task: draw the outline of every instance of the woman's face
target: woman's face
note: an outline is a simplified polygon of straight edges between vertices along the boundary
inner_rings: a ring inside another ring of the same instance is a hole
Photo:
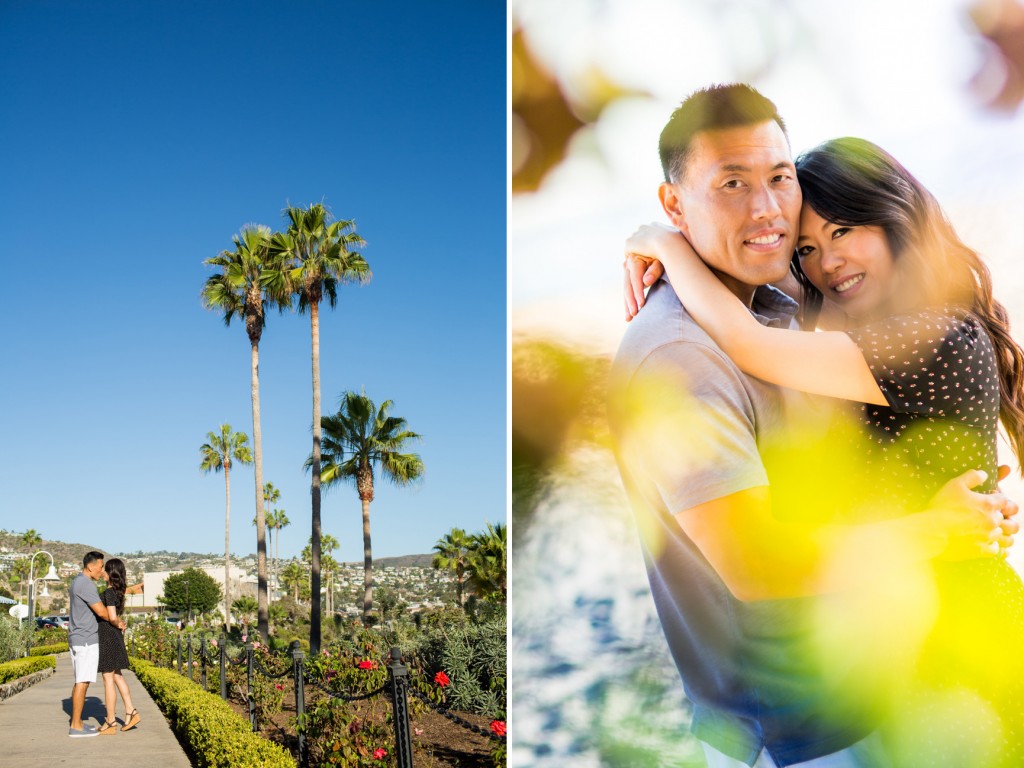
[[[890,311],[897,276],[893,256],[882,227],[870,226],[846,227],[829,222],[817,214],[809,204],[802,207],[797,249],[802,269],[809,280],[824,296],[854,320],[863,321],[883,316]]]

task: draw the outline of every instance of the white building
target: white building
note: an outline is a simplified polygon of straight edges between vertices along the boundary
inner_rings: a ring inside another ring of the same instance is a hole
[[[163,596],[163,584],[168,577],[182,573],[185,569],[178,569],[168,571],[146,572],[143,578],[143,592],[139,594],[129,594],[125,596],[125,608],[130,609],[132,613],[151,613],[162,607],[157,598]],[[230,583],[230,595],[232,602],[244,594],[254,594],[254,588],[249,584],[251,580],[244,569],[233,565],[229,571]],[[197,567],[220,585],[223,596],[225,570],[223,566]],[[224,614],[223,599],[217,609]]]

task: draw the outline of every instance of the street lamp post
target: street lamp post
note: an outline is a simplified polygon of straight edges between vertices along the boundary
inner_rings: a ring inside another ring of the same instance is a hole
[[[30,623],[34,621],[34,613],[35,607],[33,598],[35,589],[34,564],[35,557],[41,554],[47,555],[50,559],[50,566],[45,575],[37,578],[44,581],[61,581],[55,570],[53,556],[48,552],[44,551],[40,551],[32,555],[30,566],[29,593],[28,602],[28,620]]]

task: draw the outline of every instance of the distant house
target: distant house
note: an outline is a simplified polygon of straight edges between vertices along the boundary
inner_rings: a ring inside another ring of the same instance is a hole
[[[145,572],[143,579],[143,592],[139,594],[130,594],[125,596],[125,608],[136,614],[154,613],[164,607],[156,599],[163,596],[163,584],[169,576],[182,573],[184,569],[167,571]],[[231,601],[245,594],[255,595],[254,582],[248,576],[245,570],[236,566],[232,566],[229,573],[231,582]],[[224,566],[219,566],[198,567],[216,581],[224,589]],[[220,611],[224,612],[223,600],[218,607]]]

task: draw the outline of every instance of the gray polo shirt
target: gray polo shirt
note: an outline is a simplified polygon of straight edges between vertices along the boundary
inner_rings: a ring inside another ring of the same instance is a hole
[[[91,644],[98,642],[98,618],[89,606],[101,602],[95,582],[82,572],[73,581],[70,590],[70,616],[69,645],[73,647]]]
[[[622,477],[635,512],[654,602],[670,649],[694,709],[693,734],[725,754],[750,764],[764,748],[781,768],[840,750],[865,737],[877,720],[865,702],[849,700],[850,678],[821,667],[823,661],[812,651],[815,599],[738,601],[675,519],[675,513],[751,488],[771,485],[774,513],[783,516],[799,506],[800,488],[782,488],[793,472],[776,471],[772,463],[792,463],[794,408],[807,405],[807,398],[744,375],[689,315],[665,280],[652,287],[646,305],[629,326],[612,367],[609,412]],[[780,292],[765,286],[754,294],[753,313],[764,324],[791,326],[797,304]]]

